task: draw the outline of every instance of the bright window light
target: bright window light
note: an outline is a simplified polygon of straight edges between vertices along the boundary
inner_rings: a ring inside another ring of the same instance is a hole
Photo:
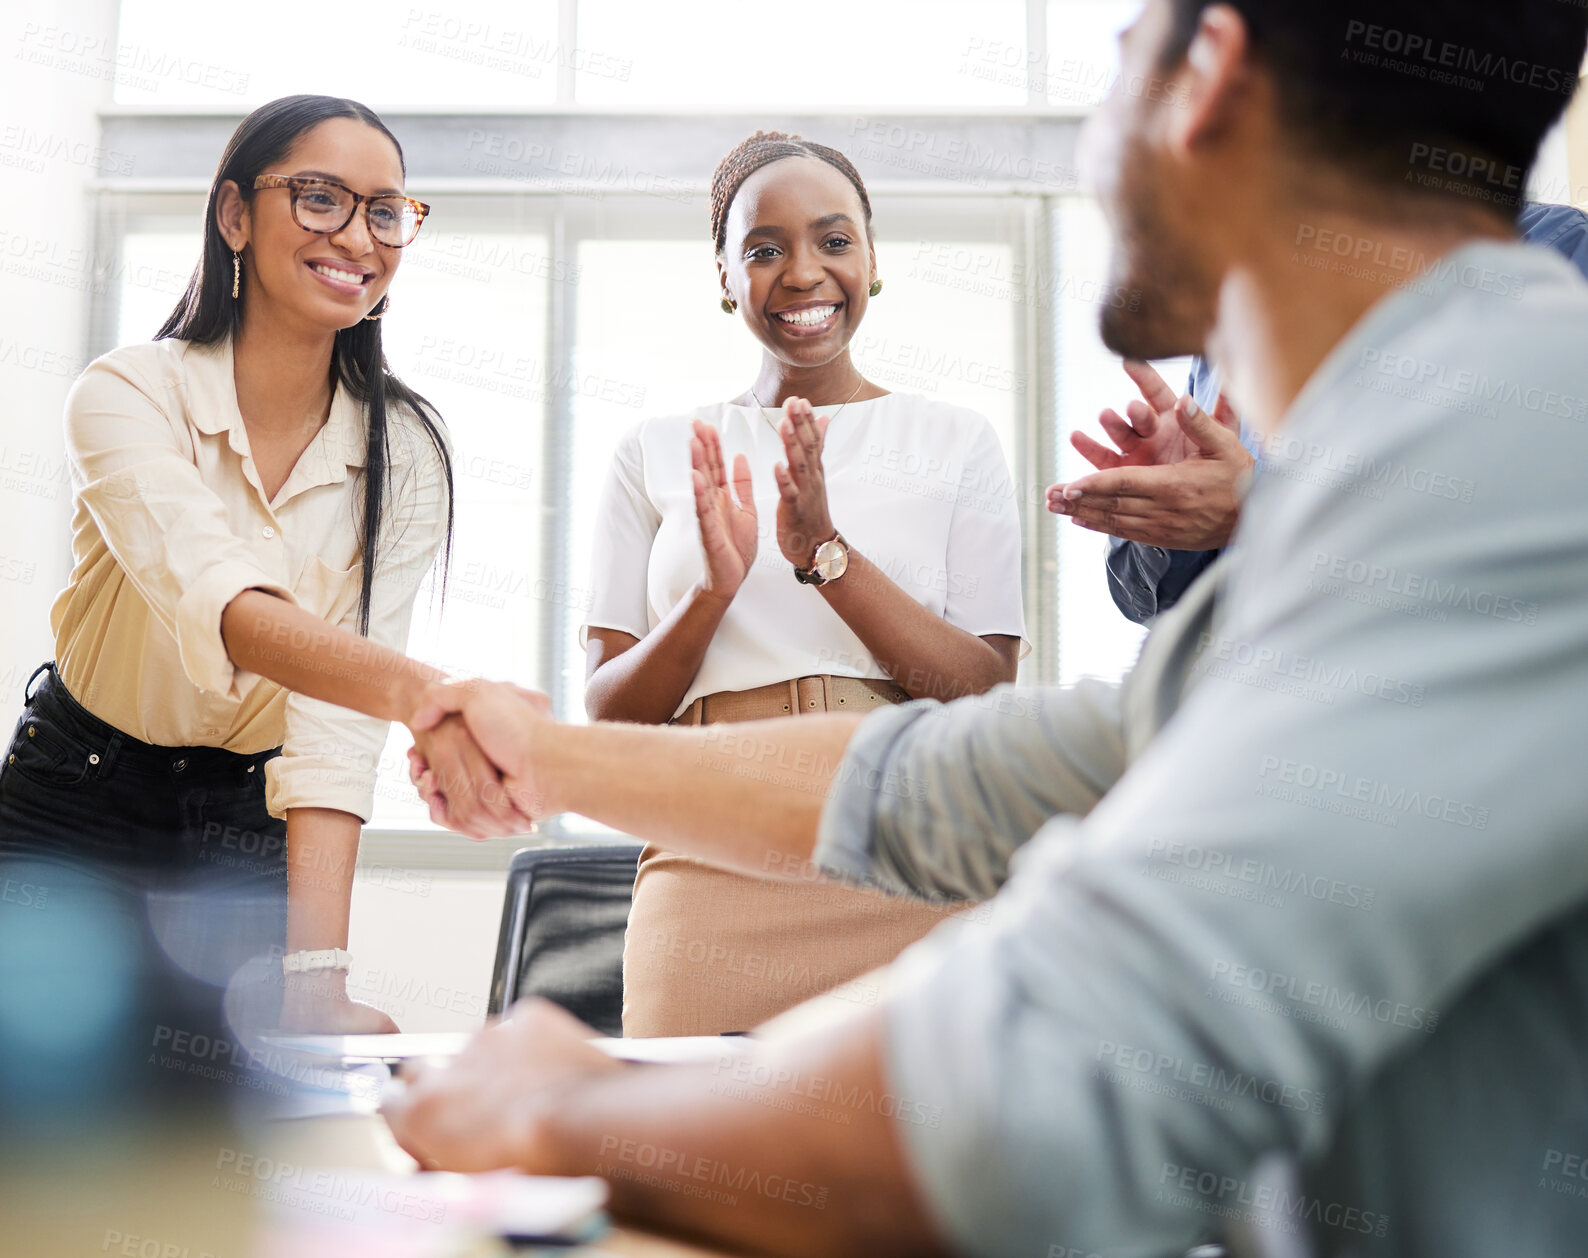
[[[513,110],[554,101],[560,66],[576,55],[558,43],[556,0],[420,0],[387,6],[319,5],[308,26],[262,19],[260,10],[199,0],[122,0],[115,78],[115,102],[160,107],[200,104],[242,110],[294,92],[348,96],[375,107],[431,108],[488,107]]]
[[[829,10],[811,10],[753,0],[695,0],[687,5],[657,3],[653,0],[583,0],[578,9],[580,58],[575,98],[584,104],[721,107],[884,107],[1024,105],[1027,89],[1002,72],[1005,56],[1025,62],[1025,0],[983,0],[973,5],[956,0],[860,0]]]

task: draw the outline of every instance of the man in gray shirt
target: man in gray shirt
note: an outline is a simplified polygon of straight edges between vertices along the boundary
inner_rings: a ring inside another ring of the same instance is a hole
[[[1498,20],[1487,0],[1385,1],[1371,21],[1342,3],[1152,1],[1122,40],[1123,84],[1161,82],[1165,91],[1116,91],[1091,125],[1098,186],[1119,242],[1115,279],[1144,301],[1104,315],[1105,342],[1138,359],[1213,350],[1237,410],[1266,436],[1265,470],[1247,502],[1234,549],[1159,623],[1125,686],[1000,691],[958,703],[707,729],[555,725],[538,697],[503,686],[442,691],[432,717],[458,709],[528,812],[574,810],[683,851],[765,873],[827,872],[923,896],[994,897],[985,920],[951,921],[891,967],[876,1004],[830,1024],[786,1029],[747,1055],[700,1067],[624,1069],[588,1047],[573,1019],[541,1003],[486,1031],[449,1067],[421,1071],[388,1115],[399,1141],[428,1166],[606,1175],[619,1213],[767,1251],[794,1254],[1172,1255],[1213,1232],[1305,1237],[1328,1254],[1466,1255],[1582,1253],[1587,1236],[1588,870],[1578,755],[1588,740],[1588,437],[1588,296],[1562,259],[1515,245],[1511,216],[1483,200],[1476,170],[1526,168],[1563,107],[1588,43],[1588,12],[1548,0],[1519,0]],[[1432,146],[1443,152],[1434,184],[1400,178]],[[1293,1186],[1265,1173],[1274,1154],[1301,1168]],[[1435,67],[1408,73],[1407,44]]]

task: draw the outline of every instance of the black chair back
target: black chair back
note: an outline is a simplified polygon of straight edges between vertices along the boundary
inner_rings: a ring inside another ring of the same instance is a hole
[[[520,999],[536,995],[552,1000],[605,1035],[622,1035],[622,951],[641,844],[585,844],[524,849],[514,855],[509,871],[488,1009],[495,1016]]]

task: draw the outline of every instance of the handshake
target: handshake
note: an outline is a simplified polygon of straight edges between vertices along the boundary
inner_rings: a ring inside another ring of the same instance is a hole
[[[558,728],[547,695],[510,684],[471,681],[451,684],[432,684],[423,691],[417,708],[405,722],[415,738],[409,753],[410,776],[436,823],[475,840],[521,834],[533,829],[535,821],[563,810],[550,799],[544,780],[536,774],[540,738]]]

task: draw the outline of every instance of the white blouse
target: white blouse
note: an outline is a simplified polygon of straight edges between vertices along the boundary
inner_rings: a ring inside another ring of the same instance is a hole
[[[284,747],[266,766],[268,808],[277,817],[292,807],[326,807],[371,817],[376,766],[389,724],[293,692],[233,666],[221,637],[221,612],[244,589],[263,588],[355,633],[362,572],[358,537],[366,440],[364,407],[338,385],[328,417],[272,500],[265,498],[237,402],[230,341],[211,346],[166,340],[118,348],[89,365],[72,390],[66,405],[66,441],[74,490],[73,571],[50,611],[60,672],[72,697],[100,719],[143,742],[166,746],[212,746],[243,753]],[[388,409],[388,462],[391,479],[369,617],[369,639],[400,651],[406,644],[414,598],[445,534],[447,499],[441,460],[415,418],[394,405]]]
[[[741,452],[750,462],[760,526],[757,557],[678,708],[681,713],[698,695],[744,690],[815,673],[883,680],[888,675],[816,588],[798,583],[776,540],[777,491],[772,469],[785,455],[774,426],[782,412],[718,403],[688,414],[644,421],[621,439],[602,495],[594,546],[591,609],[586,627],[614,629],[642,638],[657,626],[705,574],[691,482],[690,422],[697,418],[719,430],[728,467]],[[823,458],[831,517],[848,543],[929,610],[971,634],[1025,637],[1021,580],[1021,534],[1016,494],[996,435],[987,420],[975,412],[906,394],[848,404],[828,429]],[[818,415],[837,413],[833,406],[817,408]]]

